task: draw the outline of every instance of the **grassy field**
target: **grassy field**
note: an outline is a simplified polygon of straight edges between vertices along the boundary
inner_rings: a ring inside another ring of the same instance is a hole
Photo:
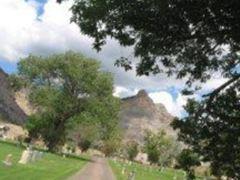
[[[0,143],[0,180],[58,180],[65,179],[76,172],[88,162],[88,160],[83,158],[65,158],[61,156],[49,153],[45,153],[42,159],[35,162],[24,165],[18,163],[23,150],[24,149],[16,146],[17,145],[1,142]],[[2,162],[8,154],[12,154],[13,160],[13,165],[10,167],[6,167]]]
[[[128,179],[128,175],[131,171],[135,171],[136,173],[135,180],[184,180],[184,173],[183,171],[179,171],[172,169],[168,169],[164,168],[161,173],[159,169],[160,168],[151,168],[147,166],[139,165],[141,164],[134,163],[131,165],[119,162],[115,162],[111,160],[110,159],[109,163],[118,180],[126,180]],[[122,170],[123,168],[126,169],[124,174],[122,174]]]

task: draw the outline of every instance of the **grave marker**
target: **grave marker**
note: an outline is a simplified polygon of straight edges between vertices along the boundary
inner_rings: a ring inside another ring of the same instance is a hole
[[[4,164],[4,165],[8,166],[12,166],[12,154],[8,154],[3,162]]]

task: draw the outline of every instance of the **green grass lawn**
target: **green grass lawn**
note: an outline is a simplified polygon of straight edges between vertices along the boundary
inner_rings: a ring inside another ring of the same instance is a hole
[[[85,165],[88,161],[88,159],[80,158],[65,158],[61,156],[49,153],[45,153],[42,159],[35,162],[24,165],[18,163],[19,160],[24,149],[19,147],[13,144],[2,142],[0,142],[0,180],[58,180],[65,179],[70,176],[76,172]],[[11,167],[6,167],[2,162],[8,154],[12,154],[13,164]]]
[[[118,180],[127,180],[129,172],[134,171],[136,172],[135,180],[174,180],[174,176],[175,176],[175,180],[184,180],[184,172],[182,171],[172,169],[164,168],[161,173],[159,169],[160,168],[150,168],[150,167],[135,163],[134,163],[131,165],[119,162],[115,162],[111,160],[110,159],[109,163]],[[126,170],[123,176],[122,172],[123,166]]]

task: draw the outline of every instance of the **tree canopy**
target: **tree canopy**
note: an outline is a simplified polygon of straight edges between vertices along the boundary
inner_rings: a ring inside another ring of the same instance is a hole
[[[66,142],[68,130],[75,127],[82,122],[86,122],[94,124],[98,124],[102,131],[101,137],[104,139],[118,126],[117,119],[119,104],[118,100],[112,96],[113,90],[113,79],[110,73],[100,71],[100,64],[98,61],[85,57],[80,54],[72,52],[67,52],[64,54],[51,55],[47,57],[35,56],[31,55],[28,57],[21,60],[18,65],[18,76],[23,81],[25,81],[30,92],[29,96],[31,103],[35,106],[36,112],[31,116],[29,118],[27,125],[29,132],[32,137],[41,137],[43,139],[50,150],[55,150]]]
[[[190,100],[185,108],[188,114],[188,116],[180,120],[178,118],[173,124],[173,126],[180,129],[179,138],[191,147],[192,147],[194,151],[201,155],[201,160],[207,162],[211,162],[211,167],[213,175],[219,176],[223,175],[237,179],[240,179],[240,109],[240,102],[239,93],[240,83],[233,85],[237,88],[229,88],[222,94],[217,97],[213,104],[206,109],[206,101],[198,102],[194,100]]]
[[[240,2],[235,0],[226,1],[208,0],[201,1],[195,0],[184,0],[180,1],[166,0],[136,0],[132,1],[124,0],[110,0],[106,1],[86,0],[75,0],[71,9],[73,15],[71,21],[77,24],[80,28],[82,33],[89,35],[95,39],[94,47],[99,51],[106,42],[106,38],[109,36],[118,40],[121,45],[126,46],[134,46],[135,56],[141,58],[137,65],[137,73],[140,75],[147,75],[151,73],[159,73],[164,72],[170,75],[174,73],[178,78],[189,77],[189,84],[194,80],[205,81],[211,77],[212,71],[221,71],[224,76],[231,77],[237,75],[230,70],[239,64],[239,59],[236,58],[236,54],[239,50],[240,42],[240,37],[238,32],[240,27]],[[128,69],[131,68],[131,61],[122,58],[117,62]]]

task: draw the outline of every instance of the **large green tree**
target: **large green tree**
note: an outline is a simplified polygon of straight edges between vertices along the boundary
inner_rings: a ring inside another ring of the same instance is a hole
[[[95,39],[94,46],[98,51],[105,43],[108,36],[118,40],[122,46],[134,46],[134,55],[140,60],[133,63],[131,59],[127,59],[123,57],[117,60],[116,64],[124,67],[128,70],[131,69],[133,64],[136,64],[136,70],[138,75],[146,75],[160,73],[165,73],[176,76],[178,78],[187,78],[187,88],[183,93],[189,93],[199,88],[193,85],[194,82],[205,82],[211,78],[213,73],[217,73],[228,80],[211,92],[202,97],[202,102],[195,107],[191,101],[187,107],[188,116],[179,122],[176,122],[175,127],[180,129],[180,136],[184,141],[197,149],[200,145],[204,146],[199,149],[201,155],[209,157],[205,158],[212,163],[213,172],[216,174],[226,174],[232,177],[239,177],[239,171],[237,163],[240,159],[235,149],[239,148],[238,141],[240,135],[237,133],[240,107],[239,102],[239,89],[240,75],[239,70],[240,60],[239,56],[240,42],[240,37],[239,33],[240,25],[240,1],[235,0],[132,0],[75,0],[71,9],[73,15],[71,20],[79,26],[83,34],[87,34]],[[200,142],[211,142],[222,146],[218,150],[219,152],[215,154],[216,158],[210,155],[217,150],[211,143],[208,146],[204,143],[197,143],[197,140]],[[224,152],[228,152],[229,159],[223,158]],[[227,137],[234,136],[234,141]],[[234,159],[235,163],[229,162],[230,159]],[[224,135],[218,135],[219,132],[224,133]],[[190,141],[191,138],[196,139],[196,141]],[[225,137],[224,142],[221,137]],[[224,105],[223,98],[226,102]],[[226,161],[227,166],[224,165]],[[196,134],[200,131],[199,135]]]
[[[18,65],[18,76],[21,80],[25,81],[30,91],[29,98],[31,102],[35,107],[36,111],[28,120],[27,127],[31,136],[44,138],[43,139],[50,150],[56,150],[66,142],[68,130],[75,127],[80,123],[84,121],[88,121],[88,123],[97,124],[101,130],[103,138],[113,131],[117,128],[117,117],[119,105],[118,99],[117,99],[112,96],[113,90],[113,79],[110,73],[100,71],[100,64],[98,61],[85,57],[80,54],[72,52],[67,52],[64,54],[51,55],[47,57],[35,56],[30,55],[30,56],[21,60]]]

